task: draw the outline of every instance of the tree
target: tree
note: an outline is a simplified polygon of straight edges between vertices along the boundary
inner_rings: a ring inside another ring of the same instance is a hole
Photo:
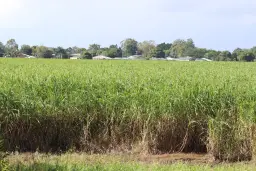
[[[212,60],[216,60],[220,52],[213,50],[209,50],[207,51],[209,52],[205,53],[204,58],[211,59]]]
[[[110,45],[109,48],[114,48],[118,49],[118,45]]]
[[[82,53],[78,50],[80,49],[76,46],[75,46],[73,47],[72,48],[72,53],[77,54],[78,53]]]
[[[9,57],[17,57],[21,54],[19,52],[18,45],[15,40],[16,39],[11,39],[9,40],[8,40],[5,46],[5,55]]]
[[[208,51],[204,48],[202,48],[190,47],[186,49],[184,53],[184,56],[188,56],[198,58],[203,58],[207,52]]]
[[[170,49],[172,45],[171,43],[164,43],[166,42],[159,44],[157,46],[157,50],[163,50],[161,51],[169,50],[170,50]]]
[[[255,57],[256,55],[256,46],[252,47],[250,50],[254,55]]]
[[[188,47],[190,48],[185,48],[185,49],[182,56],[186,56],[195,57],[197,52],[196,53],[196,48]]]
[[[31,47],[32,51],[32,55],[34,56],[37,56],[37,47],[39,46],[33,46]]]
[[[65,50],[66,53],[68,58],[70,58],[73,53],[73,49],[70,47],[66,49]]]
[[[154,57],[151,55],[155,55],[156,46],[154,41],[150,40],[151,41],[144,41],[138,44],[138,49],[141,51],[144,58],[149,58]]]
[[[3,57],[5,52],[5,47],[1,41],[0,43],[0,57]]]
[[[53,56],[53,51],[48,48],[44,46],[38,46],[36,49],[36,56],[43,58],[52,58]]]
[[[193,53],[191,52],[194,51],[195,47],[194,43],[192,39],[187,39],[187,41],[180,39],[176,39],[178,40],[175,40],[172,44],[170,51],[170,56],[175,57],[181,57],[186,55],[187,54]]]
[[[195,45],[193,39],[189,38],[190,39],[187,39],[186,43],[186,47],[189,48],[189,47],[194,48],[195,48]]]
[[[78,48],[77,51],[77,53],[81,53],[80,54],[84,51],[88,51],[87,50],[86,48]]]
[[[28,55],[32,55],[32,48],[28,45],[22,45],[20,50],[21,52],[22,53]]]
[[[169,50],[164,50],[165,56],[165,57],[169,57],[171,53],[171,52],[170,48]]]
[[[65,49],[61,47],[56,47],[58,48],[54,48],[54,50],[53,50],[55,54],[56,59],[57,58],[62,58],[60,59],[64,58],[62,59],[68,58],[68,55]]]
[[[97,53],[97,51],[101,49],[100,46],[101,45],[95,44],[91,44],[90,46],[89,44],[88,52],[93,56],[99,55]]]
[[[241,53],[244,51],[240,48],[236,48],[232,53],[232,55],[231,55],[233,60],[236,61],[238,60],[238,57],[240,54]]]
[[[113,58],[116,57],[122,57],[122,49],[120,48],[116,45],[110,45],[108,49],[108,56]]]
[[[126,56],[136,55],[138,50],[138,42],[136,40],[130,38],[123,40],[121,43],[121,47],[123,55],[124,56],[125,56],[128,57]]]
[[[241,52],[240,52],[238,56],[239,61],[244,61],[251,62],[255,60],[255,56],[253,52],[250,50],[245,50]]]
[[[156,48],[155,51],[154,57],[155,56],[157,58],[164,58],[166,55],[164,51],[160,49]]]
[[[155,57],[160,58],[168,57],[170,54],[170,49],[172,45],[171,43],[160,43],[162,44],[158,44],[156,47],[156,50]]]
[[[224,51],[222,52],[217,56],[216,60],[219,61],[232,61],[232,56],[230,52],[228,51]]]
[[[117,57],[121,57],[122,55],[122,53],[120,49],[116,48],[110,48],[106,49],[102,51],[102,55],[107,56],[113,58]]]
[[[81,54],[81,58],[84,59],[92,59],[92,55],[87,51],[83,51]]]

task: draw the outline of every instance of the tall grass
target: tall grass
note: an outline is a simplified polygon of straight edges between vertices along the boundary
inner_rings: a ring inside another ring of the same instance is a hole
[[[91,152],[107,152],[113,150],[133,150],[146,151],[152,153],[161,153],[182,151],[189,152],[212,152],[217,159],[226,160],[234,160],[251,159],[253,151],[253,129],[255,121],[256,88],[255,84],[256,78],[254,73],[256,63],[200,63],[190,62],[186,63],[163,61],[86,61],[52,60],[0,59],[0,119],[6,148],[11,151],[15,150],[24,151],[64,151],[70,148]]]

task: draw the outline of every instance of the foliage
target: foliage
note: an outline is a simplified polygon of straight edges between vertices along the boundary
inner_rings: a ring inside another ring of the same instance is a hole
[[[184,56],[187,56],[199,58],[203,58],[207,52],[207,50],[203,48],[195,48],[189,47],[191,48],[187,48],[184,54]]]
[[[37,57],[46,58],[52,58],[53,56],[53,51],[48,48],[44,46],[37,46],[36,49],[36,55]]]
[[[255,56],[253,52],[249,50],[244,50],[240,52],[237,57],[240,61],[244,61],[251,62],[255,60]]]
[[[32,48],[28,45],[22,45],[20,50],[22,54],[23,53],[27,55],[32,55]]]
[[[53,51],[55,54],[55,56],[56,58],[67,59],[69,56],[67,52],[64,48],[60,47],[56,47],[58,48],[54,48]]]
[[[89,46],[88,51],[92,56],[93,57],[100,54],[96,53],[100,50],[100,45],[96,44],[92,44],[90,45]]]
[[[154,57],[158,58],[173,57],[175,58],[180,57],[184,57],[188,56],[198,58],[207,58],[216,61],[250,61],[254,60],[252,56],[256,56],[256,46],[250,49],[246,49],[236,48],[231,54],[228,50],[220,51],[197,47],[192,39],[186,39],[188,40],[180,39],[175,40],[171,43],[163,43],[157,44],[153,41],[145,41],[139,42],[131,38],[127,38],[120,43],[120,46],[114,44],[107,47],[102,47],[98,44],[90,44],[88,48],[74,46],[66,49],[62,47],[54,47],[52,48],[43,46],[44,47],[43,51],[38,52],[38,47],[43,47],[41,46],[32,46],[24,45],[23,44],[19,52],[18,45],[14,39],[10,39],[4,47],[0,41],[0,56],[13,57],[17,57],[22,56],[21,52],[22,53],[29,55],[45,57],[46,58],[69,58],[75,54],[80,54],[85,51],[89,52],[92,56],[102,55],[107,56],[112,58],[121,57],[128,57],[132,55],[140,55],[147,59]],[[250,54],[241,53],[245,51],[247,52],[249,51],[252,53]]]
[[[156,48],[156,45],[154,41],[150,40],[151,41],[145,41],[138,44],[138,50],[143,54],[141,55],[145,58],[151,58],[156,56],[153,56],[157,54],[155,52]]]
[[[220,52],[213,50],[209,50],[205,53],[204,57],[212,60],[217,60],[217,58]]]
[[[110,45],[109,48],[102,48],[101,47],[100,52],[99,54],[109,57],[113,58],[118,57],[122,57],[122,52],[121,48],[120,48],[116,45]]]
[[[244,51],[240,48],[236,48],[232,53],[232,58],[236,61],[240,60],[238,59],[238,55],[239,56],[241,52],[242,52]]]
[[[183,39],[178,39],[173,42],[170,50],[170,54],[171,56],[176,58],[177,57],[181,57],[189,55],[191,52],[189,51],[193,51],[195,48],[195,47],[194,43],[192,39],[182,40]]]
[[[124,56],[129,57],[127,56],[135,55],[137,54],[138,48],[138,42],[134,39],[129,38],[124,40],[121,43],[121,47],[123,55]]]
[[[5,52],[5,47],[1,41],[0,43],[0,57],[3,57]]]
[[[32,51],[32,55],[34,56],[37,56],[37,47],[39,46],[33,46],[31,47]]]
[[[222,52],[218,55],[216,60],[219,61],[232,61],[232,56],[230,52],[228,51],[224,51]]]
[[[18,57],[20,55],[18,47],[18,45],[15,40],[16,39],[11,39],[9,40],[8,40],[5,46],[5,56],[10,57]]]
[[[161,50],[156,48],[152,48],[150,51],[149,55],[150,57],[163,58],[165,57],[165,52]]]
[[[170,48],[169,50],[164,50],[165,56],[165,57],[169,57],[171,53],[171,52]]]
[[[83,51],[81,54],[81,58],[84,59],[92,59],[92,55],[87,51]]]
[[[171,43],[164,43],[166,42],[159,44],[157,45],[157,49],[161,51],[170,50],[170,49],[172,45]]]

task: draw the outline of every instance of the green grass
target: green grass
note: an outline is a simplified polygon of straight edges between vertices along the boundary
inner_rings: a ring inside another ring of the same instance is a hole
[[[202,166],[204,165],[191,165],[184,164],[162,165],[153,165],[131,164],[121,164],[97,165],[99,164],[93,165],[63,165],[59,164],[55,165],[38,163],[33,165],[29,166],[20,165],[13,168],[13,170],[24,171],[114,171],[118,170],[123,171],[155,171],[241,171],[239,170],[248,171],[253,171],[255,168],[255,166],[238,165],[234,165],[220,166],[212,167],[208,165]]]
[[[209,62],[180,62],[158,61],[90,61],[26,59],[0,59],[0,119],[6,148],[10,151],[18,150],[23,151],[63,151],[73,148],[89,152],[107,152],[111,150],[131,150],[146,151],[152,153],[164,153],[181,151],[186,152],[206,152],[206,145],[209,152],[213,153],[216,158],[223,160],[241,160],[250,159],[254,150],[253,139],[256,105],[256,74],[256,63]]]
[[[194,163],[190,163],[174,162],[171,164],[163,164],[156,162],[146,162],[136,161],[126,156],[102,155],[96,155],[92,156],[86,155],[74,155],[65,154],[67,155],[57,156],[52,155],[44,156],[38,156],[33,159],[28,160],[25,158],[21,158],[21,156],[12,156],[10,160],[10,165],[9,170],[26,171],[88,171],[86,170],[100,171],[104,170],[109,171],[117,171],[115,170],[129,171],[133,170],[140,171],[160,171],[170,171],[168,170],[177,171],[236,171],[234,170],[241,171],[239,170],[248,171],[254,171],[256,166],[254,162],[246,163],[237,163],[229,164],[225,163],[217,164]]]

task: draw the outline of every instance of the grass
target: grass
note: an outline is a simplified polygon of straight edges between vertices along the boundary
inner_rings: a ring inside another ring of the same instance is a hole
[[[192,62],[146,61],[90,61],[27,59],[0,59],[0,118],[2,134],[5,140],[5,148],[9,151],[26,151],[59,152],[66,151],[72,148],[76,150],[92,153],[104,153],[112,151],[127,151],[144,152],[155,154],[178,152],[185,152],[212,153],[216,159],[234,161],[252,159],[255,150],[254,141],[254,135],[256,103],[255,69],[256,64],[252,63],[212,62],[208,63]]]
[[[136,158],[135,156],[115,155],[95,155],[73,154],[67,154],[59,156],[51,155],[44,155],[40,154],[35,156],[31,159],[27,160],[26,155],[16,155],[9,157],[10,165],[9,170],[28,171],[67,171],[72,170],[81,171],[85,171],[89,170],[94,171],[99,171],[104,170],[109,171],[122,170],[126,171],[135,170],[144,171],[149,170],[153,171],[157,170],[165,171],[169,170],[176,171],[183,171],[187,170],[192,171],[236,171],[234,170],[241,171],[239,170],[250,171],[255,170],[255,166],[256,166],[254,162],[244,163],[243,162],[230,164],[226,163],[217,164],[217,165],[210,163],[201,163],[179,162],[172,161],[174,162],[164,164],[157,162],[144,162],[137,160],[136,162],[132,157]]]
[[[171,171],[169,170],[176,171],[241,171],[239,170],[248,171],[253,171],[255,168],[255,166],[239,165],[231,165],[213,167],[206,165],[199,165],[193,166],[185,164],[161,165],[147,165],[130,163],[126,164],[119,164],[121,163],[116,164],[100,165],[99,164],[93,165],[75,165],[65,164],[61,165],[61,164],[54,165],[48,164],[38,163],[33,165],[29,166],[20,165],[13,167],[13,170],[24,171],[67,171],[71,170],[80,171],[114,171],[119,170],[126,171],[130,171],[134,170],[139,171]]]

